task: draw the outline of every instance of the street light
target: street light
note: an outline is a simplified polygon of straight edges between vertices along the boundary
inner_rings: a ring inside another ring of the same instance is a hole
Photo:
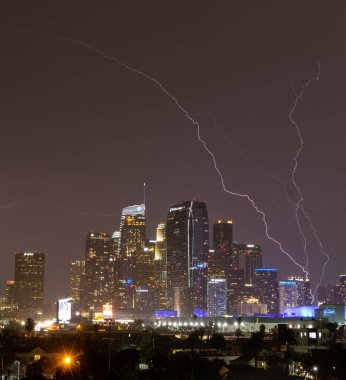
[[[67,356],[65,356],[64,359],[64,364],[66,365],[70,365],[71,363],[71,357]]]
[[[315,366],[314,365],[313,370],[315,373],[315,379],[317,380],[318,378],[318,368],[319,367]]]

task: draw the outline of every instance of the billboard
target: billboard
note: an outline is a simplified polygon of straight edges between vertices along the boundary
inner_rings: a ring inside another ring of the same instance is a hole
[[[71,304],[72,298],[64,298],[66,299],[62,299],[58,300],[58,315],[57,319],[59,324],[61,324],[70,323],[72,312],[71,314],[72,310]]]
[[[103,307],[103,318],[104,320],[108,319],[112,319],[113,318],[112,305],[113,304],[104,304]]]

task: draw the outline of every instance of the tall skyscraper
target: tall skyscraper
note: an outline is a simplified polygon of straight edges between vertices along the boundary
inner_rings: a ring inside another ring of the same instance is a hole
[[[230,251],[233,243],[233,224],[232,220],[230,220],[224,221],[220,219],[213,223],[213,248],[216,249],[223,249],[227,251]]]
[[[70,279],[69,283],[70,289],[70,296],[72,299],[72,311],[74,316],[81,314],[81,310],[82,304],[81,302],[84,294],[85,278],[85,260],[76,260],[71,262],[70,267]]]
[[[266,304],[267,306],[268,313],[279,313],[279,301],[278,280],[277,276],[278,272],[277,269],[271,268],[258,268],[255,270],[254,283],[258,297],[261,303]]]
[[[123,280],[128,281],[133,281],[133,277],[134,253],[143,250],[146,237],[146,228],[145,207],[143,203],[142,205],[134,205],[126,207],[122,210],[120,225],[120,256],[122,268],[121,275]]]
[[[110,235],[106,233],[91,232],[86,235],[86,239],[85,279],[83,297],[81,297],[82,308],[84,313],[93,312],[93,311],[102,309],[103,304],[112,302],[114,289],[114,259],[110,252]]]
[[[45,253],[34,251],[36,252],[24,253],[15,253],[15,300],[23,317],[24,316],[32,317],[32,313],[38,313],[42,312],[43,305],[44,289]]]
[[[335,303],[340,304],[346,304],[346,275],[340,275],[339,278],[339,284],[336,285],[334,289],[334,299]]]
[[[154,265],[155,273],[155,308],[158,310],[165,310],[168,308],[167,283],[167,254],[166,231],[166,224],[162,222],[158,226],[156,230],[155,255]]]
[[[154,300],[155,280],[155,269],[154,265],[155,253],[155,241],[146,241],[144,248],[140,251],[135,252],[134,277],[135,295],[134,308],[137,313],[141,314],[146,313],[153,313],[154,309],[154,305],[155,299]]]
[[[112,235],[110,243],[110,251],[113,256],[116,257],[119,255],[120,251],[120,243],[121,235],[120,231],[114,231],[114,232]]]
[[[244,270],[245,283],[252,284],[254,280],[255,268],[262,268],[262,250],[259,245],[251,244],[239,244],[235,243],[233,246],[233,254],[238,257],[239,269]]]
[[[168,291],[173,308],[177,311],[179,316],[189,316],[197,309],[206,311],[207,307],[207,264],[209,244],[209,227],[206,203],[197,201],[185,201],[181,203],[170,207],[167,220],[166,238],[167,242],[167,271]]]
[[[9,304],[13,304],[16,302],[15,299],[15,281],[13,280],[9,280],[7,281],[6,282],[6,303]]]
[[[116,266],[117,282],[115,290],[115,309],[133,309],[134,305],[135,291],[134,279],[135,257],[136,253],[143,251],[146,238],[146,229],[145,204],[133,205],[123,208],[120,223],[120,242],[119,255],[116,259]]]
[[[220,219],[213,223],[213,249],[209,250],[208,261],[208,276],[223,276],[227,277],[228,273],[230,269],[234,269],[234,265],[232,257],[233,229],[233,224],[231,220],[224,221]]]

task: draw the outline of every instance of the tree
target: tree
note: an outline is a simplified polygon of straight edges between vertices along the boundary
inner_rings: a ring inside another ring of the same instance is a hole
[[[226,345],[226,341],[223,335],[219,333],[213,333],[209,341],[209,343],[212,348],[223,349],[224,349]]]
[[[31,318],[27,318],[27,319],[24,326],[26,332],[30,335],[34,330],[36,324],[35,323],[33,319]]]
[[[264,348],[264,344],[263,337],[260,332],[255,332],[254,334],[253,332],[251,337],[246,344],[244,348],[247,351],[252,355],[254,356],[255,362],[255,368],[257,368],[258,355],[260,351]]]
[[[261,324],[259,330],[260,333],[264,338],[265,334],[266,328],[264,324]]]
[[[44,380],[45,378],[43,375],[43,371],[41,365],[37,362],[35,362],[27,366],[26,371],[26,375],[24,379],[25,380]]]

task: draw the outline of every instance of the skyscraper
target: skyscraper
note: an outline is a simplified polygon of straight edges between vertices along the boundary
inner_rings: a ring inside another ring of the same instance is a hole
[[[346,275],[340,275],[339,278],[339,284],[336,285],[334,289],[334,299],[335,303],[340,304],[346,304]]]
[[[213,223],[213,248],[216,249],[225,249],[226,251],[230,251],[233,243],[233,224],[232,220],[230,220],[224,221],[220,219]]]
[[[223,276],[227,277],[229,270],[233,268],[232,252],[233,234],[233,224],[231,220],[224,221],[220,219],[213,223],[213,249],[209,250],[208,261],[208,276]]]
[[[167,254],[166,231],[166,224],[162,222],[158,226],[156,230],[155,255],[154,265],[155,271],[155,308],[158,310],[166,310],[168,306],[167,285]]]
[[[70,279],[69,283],[70,289],[70,295],[72,299],[72,311],[74,315],[78,315],[81,313],[81,309],[82,303],[81,305],[82,298],[84,294],[85,278],[85,260],[76,260],[71,262],[70,267]]]
[[[266,304],[267,306],[268,313],[279,313],[279,293],[278,288],[277,269],[271,268],[258,268],[255,270],[254,283],[256,292],[261,303]]]
[[[86,257],[91,256],[98,256],[96,257],[104,256],[108,256],[110,253],[110,238],[109,234],[101,232],[102,233],[94,232],[89,232],[86,236]]]
[[[103,304],[112,302],[114,287],[114,259],[110,252],[110,235],[106,233],[91,232],[86,235],[86,248],[85,271],[85,283],[83,287],[83,295],[81,298],[82,308],[85,313],[91,312],[97,309],[102,309]]]
[[[217,317],[226,315],[227,309],[227,294],[226,281],[225,277],[212,277],[208,278],[207,289],[207,312],[209,317]]]
[[[146,241],[144,248],[140,251],[135,252],[134,276],[133,283],[135,287],[135,292],[136,292],[134,304],[135,311],[140,314],[145,313],[153,313],[154,309],[154,304],[155,274],[154,260],[155,256],[155,241]]]
[[[166,238],[167,242],[167,273],[168,291],[173,308],[177,311],[179,316],[189,316],[197,309],[206,311],[207,307],[207,264],[209,244],[209,227],[206,203],[197,201],[185,201],[181,203],[170,207],[167,220]]]
[[[251,244],[239,244],[235,243],[233,246],[233,254],[238,257],[239,269],[244,269],[245,283],[252,284],[254,280],[255,268],[262,268],[262,250],[259,245]]]
[[[24,253],[15,253],[15,300],[22,315],[32,317],[32,313],[38,313],[42,312],[43,305],[44,289],[45,253],[34,251],[36,252]]]
[[[298,301],[297,306],[307,306],[311,305],[312,299],[310,284],[310,282],[307,278],[299,276],[290,276],[289,278],[288,276],[288,281],[295,281],[297,285],[298,293]]]
[[[116,266],[117,282],[115,290],[115,305],[116,309],[132,309],[134,305],[135,290],[134,283],[134,278],[135,256],[137,252],[141,252],[143,251],[146,238],[146,229],[145,204],[133,205],[123,208],[120,223],[120,242],[119,255],[116,259]]]
[[[143,203],[142,205],[134,205],[123,208],[120,223],[120,257],[122,269],[121,274],[122,279],[126,281],[133,281],[133,277],[134,253],[143,250],[146,237],[146,228],[145,207]]]

